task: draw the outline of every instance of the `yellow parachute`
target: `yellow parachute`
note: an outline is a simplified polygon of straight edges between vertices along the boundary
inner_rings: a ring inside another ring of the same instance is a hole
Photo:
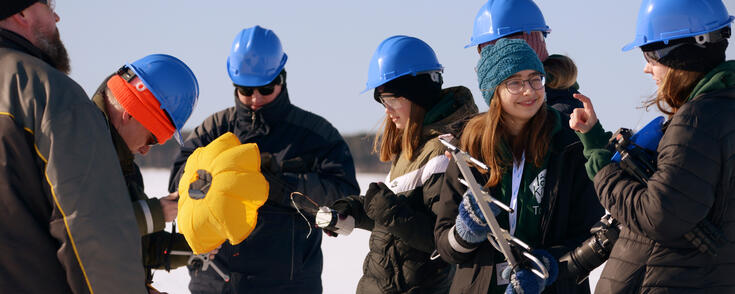
[[[234,134],[228,132],[204,147],[197,148],[189,157],[186,163],[184,173],[179,181],[178,221],[180,230],[195,254],[201,254],[211,251],[228,239],[232,245],[242,242],[256,226],[258,208],[267,200],[269,185],[260,171],[260,153],[256,144],[242,144]]]

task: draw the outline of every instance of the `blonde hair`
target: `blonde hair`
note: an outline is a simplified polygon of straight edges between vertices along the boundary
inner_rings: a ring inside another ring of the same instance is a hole
[[[548,115],[545,102],[539,110],[528,122],[517,136],[513,137],[506,128],[508,114],[503,111],[500,102],[499,92],[497,88],[490,102],[489,110],[474,117],[467,123],[460,138],[460,146],[472,156],[482,161],[488,166],[490,176],[484,187],[489,188],[498,185],[507,167],[511,166],[513,157],[518,158],[525,152],[526,159],[539,168],[542,164],[549,147],[553,116]],[[511,150],[503,150],[507,147]]]
[[[383,131],[376,134],[373,144],[373,151],[379,154],[379,159],[384,162],[391,161],[395,159],[400,154],[410,160],[413,160],[416,154],[415,153],[421,142],[422,125],[426,111],[420,106],[408,100],[411,108],[409,118],[406,125],[403,130],[399,130],[387,114],[382,124],[383,126]]]
[[[102,93],[104,98],[105,98],[106,104],[119,111],[125,111],[124,107],[117,101],[117,99],[109,88],[110,87],[105,87]]]
[[[544,69],[546,73],[546,87],[553,89],[566,89],[572,87],[576,82],[578,72],[574,61],[569,57],[562,55],[555,54],[550,56],[545,60],[543,62]]]

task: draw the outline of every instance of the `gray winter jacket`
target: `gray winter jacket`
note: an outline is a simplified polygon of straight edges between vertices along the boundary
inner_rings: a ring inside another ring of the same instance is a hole
[[[67,76],[49,65],[40,51],[19,35],[0,29],[0,252],[0,293],[144,293],[144,273],[141,267],[141,246],[135,219],[107,124],[102,114],[88,98],[82,88]]]

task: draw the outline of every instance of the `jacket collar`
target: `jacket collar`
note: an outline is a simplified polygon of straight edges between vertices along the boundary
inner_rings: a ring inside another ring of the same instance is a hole
[[[731,60],[722,63],[708,73],[699,81],[688,98],[689,102],[695,97],[699,95],[723,89],[735,87],[735,61]]]
[[[53,67],[55,67],[55,64],[51,62],[50,58],[28,40],[22,36],[14,32],[0,28],[0,48],[8,48],[20,51],[40,59],[47,63]]]
[[[107,122],[115,149],[122,169],[125,172],[129,170],[134,162],[135,157],[120,134],[117,131],[110,121],[109,114],[106,109],[106,105],[102,91],[105,87],[100,86],[93,96],[92,101],[103,114]],[[102,86],[106,84],[107,79],[102,83]]]
[[[259,121],[266,124],[270,124],[275,121],[284,120],[286,112],[291,106],[290,100],[286,84],[284,84],[280,94],[270,103],[254,111],[240,101],[235,90],[234,93],[236,113],[239,120],[242,120],[248,122],[257,122]]]

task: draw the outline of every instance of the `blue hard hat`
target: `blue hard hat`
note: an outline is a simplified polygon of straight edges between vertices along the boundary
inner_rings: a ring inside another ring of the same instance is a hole
[[[422,73],[434,72],[443,70],[442,66],[439,62],[432,48],[422,40],[412,37],[399,35],[386,38],[378,47],[371,58],[368,74],[368,80],[366,84],[366,89],[361,92],[363,93],[384,84],[399,77],[411,74],[416,75]]]
[[[695,36],[714,31],[728,26],[735,18],[729,14],[721,0],[643,0],[638,15],[636,29],[636,35],[634,41],[624,46],[622,50],[627,51],[637,47],[657,42],[667,42],[671,40]]]
[[[469,44],[464,47],[466,48],[495,40],[519,32],[525,32],[540,31],[546,33],[550,33],[551,29],[547,26],[542,13],[537,5],[531,0],[490,0],[479,9],[475,18],[472,35]]]
[[[663,116],[659,116],[651,121],[645,126],[635,133],[630,139],[635,145],[651,151],[656,151],[660,141],[663,135],[663,124],[665,120]],[[619,152],[616,152],[611,159],[612,162],[620,162],[621,156]],[[631,145],[626,149],[631,149],[635,147]]]
[[[227,67],[229,76],[234,84],[242,86],[254,87],[266,85],[275,79],[285,66],[287,60],[287,56],[283,49],[279,38],[272,30],[266,29],[256,25],[256,26],[244,29],[237,35],[233,42],[230,53],[227,60]]]
[[[183,62],[175,57],[164,54],[152,54],[125,65],[134,72],[145,86],[155,97],[160,103],[162,108],[172,120],[176,130],[174,134],[177,141],[181,144],[182,142],[180,131],[190,116],[198,100],[199,90],[198,82],[194,74],[188,66]]]

